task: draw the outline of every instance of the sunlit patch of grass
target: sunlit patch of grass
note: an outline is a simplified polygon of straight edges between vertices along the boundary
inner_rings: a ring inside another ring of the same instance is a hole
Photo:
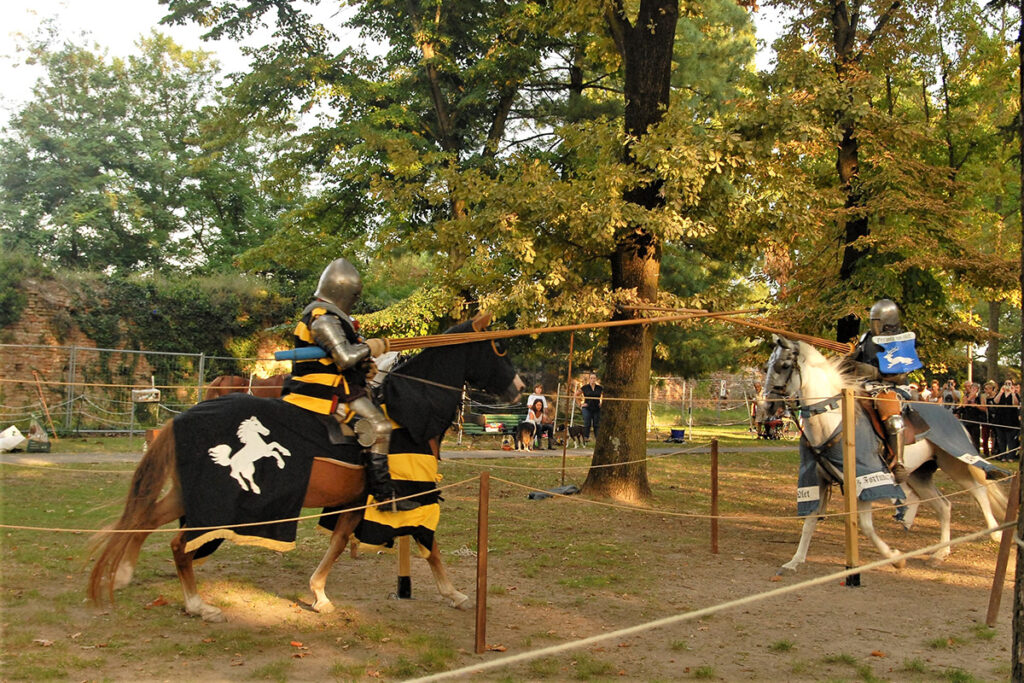
[[[578,680],[589,680],[595,677],[602,677],[610,675],[614,670],[613,664],[593,657],[586,653],[580,653],[573,659],[573,664],[574,678]]]
[[[936,649],[949,649],[963,644],[963,642],[960,638],[953,636],[947,637],[939,637],[927,641],[926,644],[929,648]]]
[[[677,652],[688,651],[692,648],[688,640],[673,640],[669,646],[671,650]]]
[[[346,662],[336,662],[329,667],[328,674],[332,679],[345,681],[356,680],[363,678],[366,668],[363,664]]]
[[[600,588],[607,587],[617,582],[621,579],[613,574],[611,575],[590,575],[562,578],[557,581],[558,584],[571,588]]]
[[[768,649],[774,652],[789,652],[795,647],[795,643],[792,640],[784,639],[771,643],[768,647]]]
[[[541,678],[547,678],[556,676],[559,673],[561,665],[558,659],[548,657],[531,660],[527,666],[532,675]]]
[[[985,624],[975,624],[972,628],[975,638],[982,640],[993,640],[998,634],[998,630],[991,628]]]
[[[903,667],[902,667],[904,671],[916,673],[927,673],[927,667],[924,661],[919,658],[914,658],[904,662]]]
[[[274,661],[261,666],[253,670],[249,676],[249,678],[257,680],[270,680],[284,682],[288,680],[288,673],[293,664],[293,660],[288,659]]]
[[[958,668],[945,669],[941,674],[942,678],[951,682],[952,683],[975,683],[979,680],[969,673]]]
[[[382,624],[377,624],[369,623],[359,625],[354,632],[356,636],[364,640],[376,643],[382,642],[386,639],[390,639],[392,635],[392,630],[388,627]]]
[[[705,680],[715,678],[716,675],[713,667],[705,665],[693,670],[692,674],[694,678]]]

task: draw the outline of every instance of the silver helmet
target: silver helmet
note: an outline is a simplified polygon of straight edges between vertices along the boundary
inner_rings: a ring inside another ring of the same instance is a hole
[[[351,309],[361,293],[363,287],[361,278],[355,267],[344,258],[338,258],[330,263],[323,272],[314,295],[333,304],[346,313],[351,315]]]
[[[889,299],[881,299],[874,304],[870,310],[870,330],[873,335],[888,334],[893,334],[899,332],[900,328],[900,320],[899,309],[896,303]]]

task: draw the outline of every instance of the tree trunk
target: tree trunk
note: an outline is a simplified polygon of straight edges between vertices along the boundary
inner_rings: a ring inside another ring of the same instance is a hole
[[[1016,568],[1015,573],[1012,630],[1013,637],[1012,644],[1011,673],[1010,680],[1015,681],[1024,681],[1024,545],[1017,541],[1016,545]],[[1022,14],[1019,25],[1017,45],[1018,51],[1018,102],[1024,102],[1024,72],[1024,14]],[[1017,505],[1018,512],[1016,530],[1017,539],[1024,537],[1024,490],[1018,500],[1009,500],[1008,505]],[[1020,153],[1024,154],[1024,107],[1018,107],[1017,133]],[[1019,207],[1021,222],[1021,255],[1024,260],[1024,183],[1020,186]],[[1018,481],[1024,474],[1024,458],[1019,458],[1018,471]],[[1019,284],[1024,292],[1024,261],[1022,259]],[[1024,182],[1024,156],[1020,156],[1020,178]],[[1021,361],[1024,365],[1024,334],[1021,334]],[[1022,301],[1022,312],[1021,323],[1024,327],[1024,301]],[[1021,435],[1024,436],[1024,421],[1021,421]],[[1024,415],[1024,402],[1020,408]]]
[[[999,375],[999,364],[1000,344],[999,333],[1001,310],[1001,302],[997,301],[990,301],[988,304],[988,327],[989,333],[985,367],[986,367],[986,378],[998,382],[1002,381]]]
[[[645,500],[650,494],[646,463],[646,414],[654,334],[648,325],[610,328],[603,385],[605,390],[593,461],[583,488],[588,493],[634,502]],[[630,24],[620,1],[605,13],[608,27],[622,56],[625,67],[625,130],[631,137],[640,138],[662,119],[669,106],[670,82],[679,0],[642,0],[635,22]],[[624,230],[610,259],[613,291],[635,291],[638,300],[656,302],[660,276],[661,243],[657,236],[637,225]],[[653,209],[665,205],[659,180],[627,190],[623,198],[646,209]],[[635,163],[628,145],[624,152],[626,160]],[[617,312],[614,317],[620,319],[637,315]]]

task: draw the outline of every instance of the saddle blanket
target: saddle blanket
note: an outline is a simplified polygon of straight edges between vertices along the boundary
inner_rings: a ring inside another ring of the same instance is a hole
[[[914,410],[927,425],[927,431],[922,431],[917,434],[917,440],[927,440],[946,453],[968,464],[978,467],[987,473],[997,473],[1003,476],[1008,476],[1010,472],[983,459],[974,447],[962,424],[950,410],[940,404],[920,403],[914,405]]]
[[[177,467],[185,511],[180,525],[185,528],[186,552],[198,549],[197,558],[209,556],[225,538],[244,545],[257,545],[280,551],[294,548],[297,521],[275,521],[299,516],[314,457],[341,457],[344,449],[329,444],[323,423],[312,413],[277,399],[266,399],[236,393],[200,403],[175,418],[173,424],[177,453]]]
[[[897,485],[882,459],[882,444],[875,434],[862,410],[858,406],[855,432],[857,473],[856,481],[858,497],[862,500],[903,500],[905,495],[901,487]],[[987,473],[1010,474],[1006,470],[986,461],[978,455],[962,425],[950,411],[940,405],[919,403],[914,405],[914,410],[927,426],[927,430],[917,433],[917,441],[925,440],[954,457]],[[801,461],[798,482],[798,515],[805,516],[816,511],[819,503],[819,479],[814,456],[802,439],[800,446]],[[841,472],[842,468],[842,438],[823,455]]]
[[[865,414],[858,408],[855,430],[856,456],[856,486],[858,499],[864,501],[904,499],[905,495],[881,459],[881,443],[876,437]],[[798,478],[797,515],[805,516],[816,512],[819,504],[819,478],[816,460],[806,441],[801,437],[800,444],[801,461]],[[843,468],[842,437],[822,454],[840,473]]]

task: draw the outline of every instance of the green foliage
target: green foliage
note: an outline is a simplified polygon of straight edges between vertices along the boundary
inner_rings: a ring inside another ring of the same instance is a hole
[[[270,326],[286,321],[297,313],[293,302],[281,297],[264,283],[253,279],[234,277],[183,278],[102,276],[85,273],[74,276],[78,284],[71,289],[77,293],[71,314],[76,324],[102,348],[132,348],[156,351],[203,353],[210,355],[254,355],[255,344]],[[158,356],[153,359],[157,371],[175,376],[178,362],[174,357]]]
[[[261,188],[260,143],[251,132],[205,150],[203,140],[213,136],[203,126],[217,100],[216,66],[205,53],[186,51],[156,32],[139,40],[137,53],[125,59],[111,59],[69,41],[58,46],[47,36],[27,44],[29,59],[43,67],[44,75],[35,86],[33,99],[15,114],[0,141],[0,231],[7,244],[38,255],[61,267],[128,272],[193,270],[222,271],[230,269],[235,255],[263,238],[273,224],[279,209]]]
[[[27,300],[23,287],[26,279],[33,276],[39,277],[47,274],[45,267],[38,259],[20,252],[6,249],[0,240],[0,328],[13,324],[20,318]]]

